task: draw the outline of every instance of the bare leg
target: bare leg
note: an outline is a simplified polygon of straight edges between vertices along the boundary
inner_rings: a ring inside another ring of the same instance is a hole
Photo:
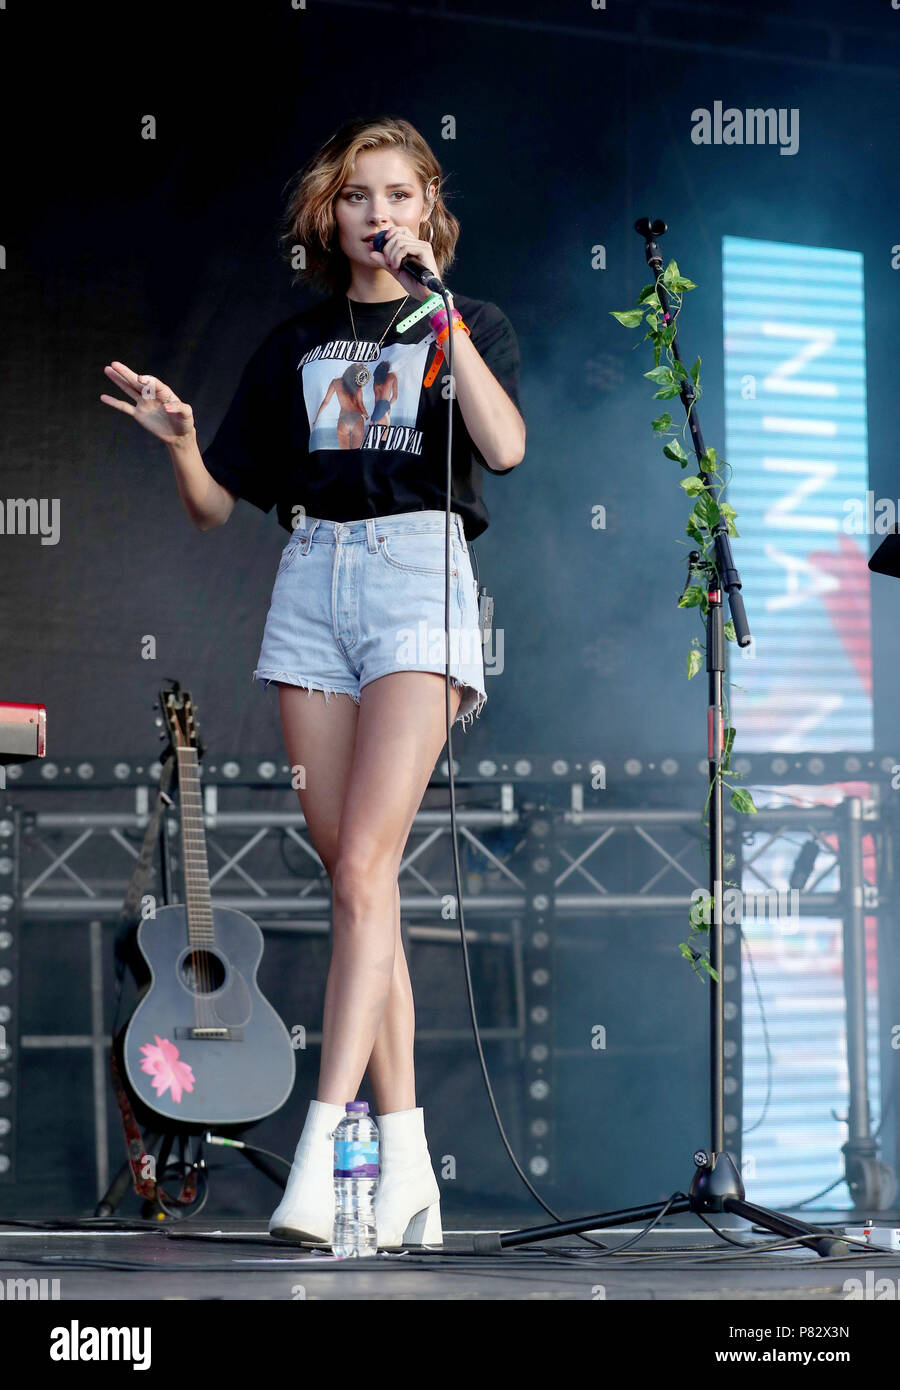
[[[323,693],[281,683],[279,691],[284,738],[291,768],[302,767],[304,772],[298,797],[312,842],[331,880],[337,859],[338,829],[352,762],[358,717],[358,706],[350,697],[339,693],[330,696],[327,702]],[[317,1100],[327,1100],[320,1086],[317,1093]]]
[[[280,690],[282,720],[287,751],[292,766],[301,765],[305,771],[305,785],[297,793],[313,844],[333,882],[338,855],[338,831],[351,770],[360,710],[350,698],[334,695],[326,702],[323,692],[282,684]],[[412,990],[400,933],[400,896],[395,874],[393,888],[394,961],[390,987],[368,1063],[368,1072],[379,1114],[415,1107],[413,1044],[415,1020]],[[443,680],[435,676],[429,684],[437,689],[441,738],[445,733]],[[400,855],[443,741],[433,756],[400,849]],[[317,1100],[329,1100],[322,1087],[326,1051],[324,1038]],[[451,713],[455,717],[460,693],[451,686]],[[385,678],[368,686],[361,697],[367,704],[366,695],[389,680]],[[427,673],[398,673],[404,676],[428,678]],[[326,987],[326,1010],[330,998]]]
[[[334,880],[334,946],[326,991],[318,1100],[342,1105],[355,1097],[370,1059],[392,988],[397,950],[397,873],[408,835],[445,740],[444,681],[437,673],[397,672],[373,681],[361,694],[351,772],[341,812]],[[375,1062],[380,1106],[402,1109],[392,1101],[415,1094],[408,1023],[389,1032]],[[401,1066],[403,1075],[386,1078],[378,1063]],[[456,715],[460,698],[457,688],[450,687],[451,717]],[[401,980],[396,993],[403,1000],[407,983]]]
[[[368,1064],[368,1075],[373,1089],[377,1114],[415,1108],[414,1049],[415,1017],[413,994],[400,931],[400,887],[395,884],[395,917],[396,945],[391,988]]]

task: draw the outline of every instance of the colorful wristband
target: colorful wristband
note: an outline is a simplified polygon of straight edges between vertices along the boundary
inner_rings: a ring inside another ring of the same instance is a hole
[[[441,365],[444,359],[443,351],[439,348],[433,361],[424,379],[424,387],[430,387],[436,378]]]
[[[449,336],[451,331],[461,329],[466,335],[471,336],[469,327],[463,322],[461,316],[453,321],[452,328],[446,327],[438,334],[435,341],[439,347]]]
[[[443,308],[443,300],[437,293],[433,293],[424,301],[409,315],[397,324],[397,332],[402,333],[425,316],[433,313],[437,307]]]
[[[436,331],[447,324],[447,312],[442,302],[440,307],[430,315],[430,323],[432,328]],[[456,306],[451,304],[452,315],[456,320],[462,317]]]

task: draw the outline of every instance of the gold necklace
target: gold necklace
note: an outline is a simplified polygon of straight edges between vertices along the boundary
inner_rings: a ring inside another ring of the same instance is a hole
[[[359,364],[356,371],[355,380],[357,386],[363,387],[371,380],[371,373],[363,364]],[[407,294],[399,306],[378,342],[379,353],[385,337],[410,296]],[[356,331],[351,302],[347,295],[347,301],[355,342],[359,343],[359,339]]]

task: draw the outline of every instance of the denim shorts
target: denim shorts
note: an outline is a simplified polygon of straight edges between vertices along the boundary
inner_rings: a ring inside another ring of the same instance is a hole
[[[392,672],[415,670],[445,675],[445,512],[426,510],[339,523],[306,515],[285,545],[278,568],[257,666],[251,678],[267,685],[276,682],[325,692],[326,703],[332,693],[347,693],[358,705],[361,690],[370,682]],[[461,516],[450,512],[450,682],[462,692],[455,721],[474,721],[486,702],[483,646],[479,624],[477,589]]]

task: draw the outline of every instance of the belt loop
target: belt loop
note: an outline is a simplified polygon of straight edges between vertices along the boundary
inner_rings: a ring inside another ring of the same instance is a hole
[[[369,553],[374,553],[378,550],[375,526],[375,519],[370,517],[366,519],[367,544]]]
[[[304,556],[308,554],[312,541],[313,536],[319,523],[318,519],[313,519],[307,518],[307,533],[301,544],[301,552]]]

